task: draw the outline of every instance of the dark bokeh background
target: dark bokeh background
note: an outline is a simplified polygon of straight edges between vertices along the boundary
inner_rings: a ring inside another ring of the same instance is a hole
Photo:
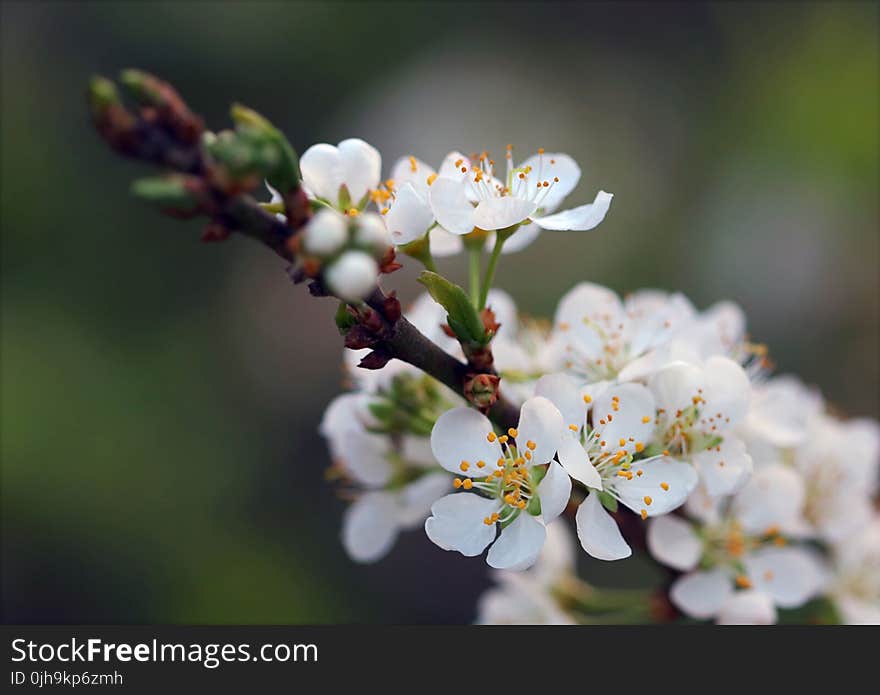
[[[209,247],[198,244],[199,225],[171,222],[128,197],[128,181],[146,171],[109,153],[89,127],[82,93],[89,75],[136,65],[172,80],[215,129],[228,124],[227,105],[237,99],[257,108],[286,130],[296,147],[357,135],[377,144],[388,162],[410,152],[435,162],[450,148],[499,150],[512,141],[524,155],[539,146],[573,153],[585,171],[574,201],[585,202],[601,187],[617,194],[608,220],[592,235],[545,235],[527,253],[506,258],[499,279],[530,313],[550,314],[561,292],[585,278],[625,291],[646,285],[683,289],[699,306],[734,297],[748,310],[753,336],[768,343],[782,370],[799,372],[847,413],[878,416],[878,7],[875,3],[667,5],[555,4],[6,2],[2,4],[2,583],[4,621],[215,622],[468,621],[486,577],[483,563],[444,553],[412,533],[379,566],[358,567],[345,558],[337,539],[343,505],[322,478],[329,459],[315,429],[323,409],[339,388],[341,347],[329,316],[333,308],[290,285],[277,258],[243,239]],[[625,584],[647,581],[635,559],[613,569],[585,562],[586,575]],[[415,297],[412,268],[399,275],[406,297]]]

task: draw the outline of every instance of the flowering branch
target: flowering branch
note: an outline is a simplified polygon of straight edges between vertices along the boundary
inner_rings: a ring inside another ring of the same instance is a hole
[[[289,262],[295,262],[302,243],[301,232],[312,215],[313,206],[300,185],[297,157],[282,135],[258,114],[240,106],[233,107],[233,117],[240,127],[236,135],[228,131],[217,136],[204,130],[202,118],[194,114],[171,85],[139,70],[125,70],[119,80],[139,107],[135,114],[124,106],[114,83],[98,76],[90,82],[88,95],[93,121],[100,135],[118,154],[168,168],[175,172],[159,178],[142,179],[133,183],[134,194],[158,206],[164,213],[177,218],[210,217],[201,239],[206,242],[224,241],[234,231],[261,242]],[[376,287],[364,299],[373,312],[359,312],[357,335],[346,341],[349,348],[371,347],[373,352],[360,366],[370,369],[380,368],[392,358],[411,364],[487,411],[502,429],[515,425],[518,409],[498,395],[498,377],[491,365],[491,351],[487,346],[469,351],[474,356],[466,365],[439,347],[402,316],[399,300]],[[278,188],[285,219],[279,219],[270,206],[258,203],[250,194],[266,178]],[[292,274],[298,282],[312,277],[312,294],[337,296],[307,267]],[[389,272],[395,268],[393,249],[388,249],[383,265]]]

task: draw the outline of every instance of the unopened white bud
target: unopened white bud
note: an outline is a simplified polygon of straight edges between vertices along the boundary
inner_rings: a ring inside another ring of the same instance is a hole
[[[362,251],[349,250],[345,252],[326,269],[323,277],[327,286],[335,295],[344,300],[353,302],[358,301],[366,297],[375,285],[379,272],[378,264],[373,257]]]
[[[391,244],[390,236],[383,220],[378,214],[372,213],[365,213],[358,216],[355,221],[356,227],[355,238],[355,242],[359,245],[373,252],[380,257],[383,255]]]
[[[347,221],[345,217],[333,210],[326,208],[317,212],[307,224],[303,232],[303,246],[307,253],[320,257],[327,257],[333,255],[344,246],[348,238]]]

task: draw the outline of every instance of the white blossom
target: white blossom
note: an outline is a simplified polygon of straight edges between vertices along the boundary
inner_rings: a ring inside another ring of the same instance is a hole
[[[425,526],[428,537],[444,550],[455,550],[467,556],[478,556],[491,544],[487,558],[488,565],[501,569],[524,569],[534,564],[546,537],[545,524],[560,514],[567,503],[571,489],[570,478],[553,458],[564,435],[563,419],[557,408],[545,398],[535,397],[522,404],[519,426],[498,437],[486,416],[470,408],[454,408],[439,417],[431,435],[432,450],[439,464],[447,470],[468,477],[456,479],[456,485],[465,491],[448,495],[435,503]],[[496,527],[500,525],[501,531],[496,541]]]
[[[381,175],[381,156],[375,148],[360,139],[353,138],[344,140],[336,146],[324,143],[313,145],[305,151],[300,159],[300,165],[303,186],[309,195],[343,212],[347,211],[351,208],[362,209],[368,200],[368,193],[378,185]]]
[[[363,300],[371,291],[375,287],[379,272],[378,264],[372,256],[362,251],[350,250],[344,252],[325,269],[323,276],[328,288],[337,296],[345,301],[356,302]]]
[[[453,163],[462,177],[458,179],[450,177],[438,177],[429,188],[429,202],[435,218],[443,228],[454,234],[465,235],[478,228],[487,231],[516,229],[525,223],[533,223],[542,229],[555,230],[585,231],[594,228],[603,220],[610,206],[612,195],[603,191],[598,193],[593,203],[549,215],[574,188],[580,179],[580,169],[570,156],[563,154],[545,154],[542,150],[518,166],[514,166],[511,148],[507,147],[505,180],[495,178],[495,161],[485,152],[471,160],[463,156]]]

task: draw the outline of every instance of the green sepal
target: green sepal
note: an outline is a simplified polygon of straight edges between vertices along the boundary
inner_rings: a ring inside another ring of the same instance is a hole
[[[297,189],[300,184],[299,161],[298,156],[283,133],[259,113],[236,102],[231,109],[231,115],[240,134],[249,131],[258,135],[277,150],[276,164],[264,173],[269,184],[283,195]]]
[[[423,271],[418,281],[426,287],[432,298],[447,310],[449,326],[462,341],[484,346],[488,339],[481,319],[466,293],[462,288],[436,273],[429,271]]]
[[[349,329],[358,323],[357,319],[348,309],[347,303],[340,301],[339,305],[335,314],[334,320],[341,336],[345,336]]]
[[[530,515],[535,516],[540,516],[542,512],[541,507],[540,498],[536,496],[531,498],[528,505],[527,504],[526,510]]]
[[[618,511],[618,503],[616,499],[606,491],[596,491],[591,494],[597,494],[601,503],[609,512],[614,513]]]

